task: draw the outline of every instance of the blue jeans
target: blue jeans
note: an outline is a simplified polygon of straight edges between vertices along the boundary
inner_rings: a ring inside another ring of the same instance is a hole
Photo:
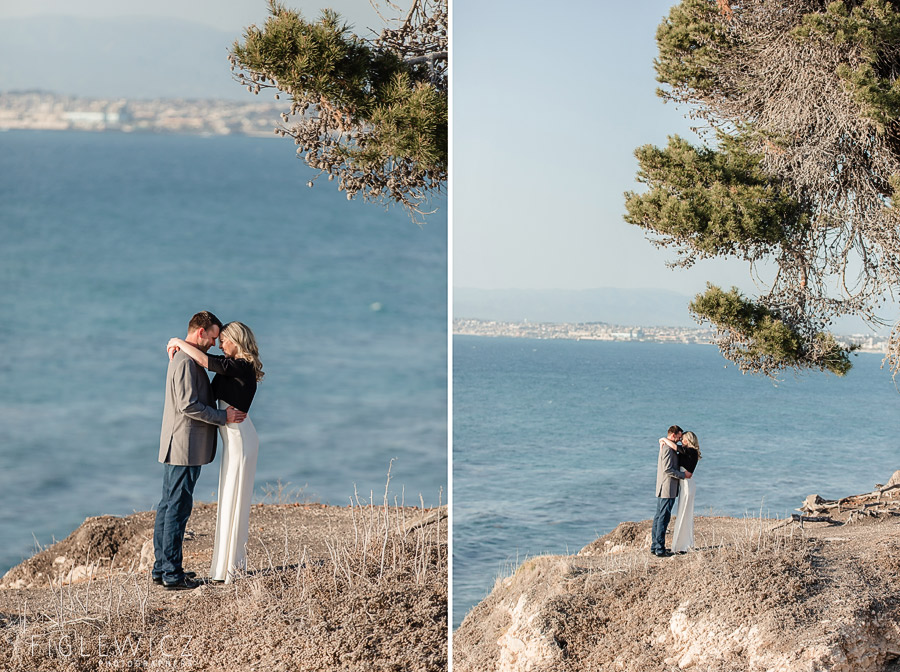
[[[672,509],[675,502],[675,498],[657,498],[657,509],[653,520],[651,544],[651,552],[658,553],[665,550],[665,534],[671,518]]]
[[[154,531],[154,541],[155,561],[152,572],[153,578],[161,578],[167,584],[177,583],[185,577],[182,564],[183,554],[183,541],[186,525],[192,510],[193,498],[193,491],[201,470],[201,466],[186,466],[165,464],[161,499],[157,508]]]

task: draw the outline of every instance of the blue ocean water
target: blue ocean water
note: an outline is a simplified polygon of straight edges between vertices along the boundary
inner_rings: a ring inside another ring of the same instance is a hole
[[[158,502],[162,472],[157,457],[167,359],[164,347],[170,336],[184,336],[191,314],[209,308],[225,321],[238,319],[255,329],[266,373],[250,413],[261,439],[255,494],[261,500],[265,485],[280,482],[303,498],[344,505],[355,491],[381,499],[392,457],[391,495],[410,503],[447,501],[447,228],[445,203],[419,228],[401,211],[348,200],[324,179],[309,190],[310,170],[295,158],[291,145],[279,139],[12,131],[0,135],[0,444],[0,573],[31,553],[35,539],[43,545],[65,536],[89,516],[148,510]],[[201,501],[214,501],[219,463],[204,469],[194,495]]]
[[[507,575],[527,557],[544,553],[574,553],[623,521],[647,520],[653,516],[658,439],[672,423],[697,433],[703,457],[695,473],[697,514],[787,516],[811,493],[831,498],[868,491],[900,469],[900,394],[878,354],[859,354],[850,373],[842,379],[824,374],[785,375],[777,385],[765,377],[746,376],[725,361],[714,346],[648,343],[542,340],[457,336],[453,337],[453,621],[456,628],[470,608],[486,596],[498,576]]]

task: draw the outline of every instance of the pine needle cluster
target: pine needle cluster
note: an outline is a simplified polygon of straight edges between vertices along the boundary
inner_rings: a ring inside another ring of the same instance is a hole
[[[235,42],[229,57],[236,80],[256,94],[271,88],[290,97],[291,104],[274,133],[293,139],[299,157],[319,172],[309,185],[323,174],[351,199],[358,195],[367,201],[401,204],[415,220],[424,216],[430,195],[441,192],[447,180],[448,155],[447,36],[447,0],[416,0],[398,28],[385,29],[377,40],[367,41],[355,35],[334,10],[324,10],[319,20],[311,23],[275,0],[268,0],[270,15],[263,27],[248,26],[241,41]]]

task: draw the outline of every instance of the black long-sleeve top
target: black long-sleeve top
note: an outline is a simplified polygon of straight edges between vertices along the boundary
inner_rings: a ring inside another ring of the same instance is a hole
[[[216,373],[211,384],[211,390],[214,397],[223,400],[243,412],[249,412],[257,387],[256,374],[254,366],[251,362],[241,359],[231,358],[219,355],[208,355],[208,370]]]
[[[693,448],[679,444],[677,451],[679,459],[679,467],[684,469],[686,471],[693,473],[699,460],[699,451]]]

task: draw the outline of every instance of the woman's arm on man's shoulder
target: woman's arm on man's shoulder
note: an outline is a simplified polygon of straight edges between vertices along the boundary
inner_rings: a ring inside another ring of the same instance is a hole
[[[167,350],[171,361],[176,350],[181,350],[198,364],[207,369],[209,360],[207,354],[198,348],[179,338],[171,338],[167,345]]]

